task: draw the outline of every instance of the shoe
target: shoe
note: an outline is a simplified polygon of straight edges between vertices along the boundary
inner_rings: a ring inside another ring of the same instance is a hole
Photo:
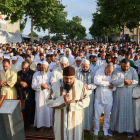
[[[137,137],[135,133],[132,133],[132,137],[134,138],[138,138]]]
[[[113,131],[110,129],[108,133],[108,135],[112,137],[113,135]]]
[[[128,138],[132,138],[132,133],[127,132],[127,136]]]
[[[140,129],[138,132],[138,133],[140,139]]]

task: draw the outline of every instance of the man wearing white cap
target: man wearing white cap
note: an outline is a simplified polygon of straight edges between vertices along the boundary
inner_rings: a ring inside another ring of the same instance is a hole
[[[97,57],[99,53],[98,51],[98,48],[95,48],[95,51],[94,53]]]
[[[11,69],[15,71],[16,72],[20,71],[21,69],[21,64],[16,62],[18,61],[18,60],[16,56],[13,56],[12,58]]]
[[[39,50],[39,54],[35,55],[34,61],[37,62],[39,59],[40,61],[40,56],[38,55],[40,54],[44,54],[44,58],[45,57],[44,50],[45,49],[41,48]]]
[[[33,76],[32,83],[32,89],[36,90],[35,91],[36,110],[35,113],[34,126],[37,126],[35,127],[40,128],[39,132],[42,132],[43,131],[45,127],[51,127],[52,125],[52,115],[51,111],[52,112],[50,108],[46,106],[45,101],[45,100],[49,94],[50,92],[51,87],[50,83],[51,73],[52,72],[48,71],[48,62],[44,61],[43,60],[41,67],[41,71],[37,71]]]
[[[75,63],[72,65],[71,66],[75,68],[75,72],[76,71],[81,68],[81,64],[82,60],[81,57],[77,56],[75,60]]]
[[[84,129],[90,131],[91,136],[93,133],[91,129],[92,129],[93,116],[94,104],[94,89],[97,87],[93,84],[94,74],[90,69],[90,64],[89,60],[85,59],[84,60],[83,58],[82,63],[81,70],[80,68],[77,72],[76,70],[76,78],[84,83],[85,87],[87,90],[87,94],[90,98],[90,103],[88,107],[84,108]]]
[[[73,64],[75,61],[73,55],[71,54],[71,50],[68,48],[67,47],[64,54],[68,59],[69,65]]]
[[[63,69],[69,65],[67,57],[61,57],[59,65],[59,68],[55,69],[52,73],[51,80],[50,81],[52,86],[53,84],[53,83],[58,81],[58,80],[63,78],[62,72],[63,74]]]
[[[3,63],[2,65],[3,57],[1,52],[0,55],[0,72],[3,68]]]

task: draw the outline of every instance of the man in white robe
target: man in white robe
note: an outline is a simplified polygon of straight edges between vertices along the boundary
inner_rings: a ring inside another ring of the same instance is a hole
[[[52,89],[50,95],[46,100],[46,103],[48,107],[54,108],[53,118],[55,119],[53,121],[54,123],[53,127],[54,131],[54,140],[83,140],[83,108],[87,107],[89,105],[90,99],[86,93],[86,90],[83,82],[80,81],[75,78],[75,70],[73,67],[69,66],[63,69],[63,79],[58,80],[57,82],[52,85]]]
[[[52,72],[51,78],[50,83],[51,81],[51,85],[54,85],[52,84],[58,81],[58,80],[63,78],[63,74],[62,76],[63,72],[63,69],[68,66],[68,61],[67,57],[61,57],[59,65],[59,68],[58,68]]]
[[[46,61],[47,61],[49,65],[49,69],[47,69],[51,72],[52,72],[54,67],[54,66],[57,64],[51,61],[51,56],[52,55],[48,54],[46,56]]]
[[[70,65],[75,68],[75,71],[79,70],[81,67],[82,62],[81,64],[82,60],[81,57],[77,56],[75,60],[75,64],[74,62],[73,65]]]
[[[127,137],[132,139],[132,133],[134,133],[134,117],[133,106],[132,95],[133,89],[138,83],[138,76],[135,69],[131,67],[130,66],[130,61],[127,59],[123,59],[121,62],[121,66],[115,69],[112,74],[112,81],[111,83],[117,88],[113,95],[114,95],[113,107],[111,113],[111,125],[109,133],[110,136],[113,136],[113,131],[117,131],[120,133],[127,132]],[[134,138],[136,136],[134,135],[133,135]]]
[[[94,84],[98,85],[97,86],[95,94],[95,98],[94,109],[95,113],[94,124],[94,135],[96,135],[97,136],[100,129],[99,127],[100,123],[100,118],[102,111],[103,106],[104,108],[104,123],[103,127],[104,135],[106,136],[108,135],[108,131],[110,124],[110,112],[112,108],[113,99],[112,90],[113,92],[116,88],[111,84],[111,78],[113,70],[113,64],[109,64],[104,68],[106,69],[99,69],[96,73],[94,77]]]
[[[68,48],[66,48],[64,55],[65,56],[68,58],[69,65],[73,64],[75,62],[74,57],[71,53],[71,50]]]
[[[90,62],[91,62],[90,66],[90,70],[92,70],[94,74],[95,74],[98,69],[99,69],[99,65],[97,63],[97,57],[93,55],[91,56],[90,57]]]
[[[90,129],[92,129],[93,116],[94,112],[93,114],[94,108],[94,89],[96,88],[96,84],[95,86],[93,82],[94,77],[94,73],[90,70],[90,64],[89,60],[85,59],[84,60],[83,58],[82,63],[81,69],[77,70],[76,73],[76,78],[84,83],[87,90],[87,94],[90,98],[90,103],[88,107],[84,108],[84,122],[83,120],[84,125],[84,129],[89,131],[90,135],[94,134],[92,133],[94,132]]]
[[[13,56],[12,59],[11,69],[15,71],[16,72],[20,71],[21,69],[21,64],[17,63],[18,60],[16,56]]]
[[[104,65],[106,62],[105,58],[106,54],[107,53],[103,52],[101,54],[101,58],[97,59],[97,63],[100,67],[103,63]]]
[[[33,76],[32,83],[32,89],[35,90],[35,94],[36,108],[35,113],[34,126],[38,127],[36,128],[42,128],[38,131],[42,132],[43,131],[45,127],[51,127],[52,125],[52,109],[50,109],[50,108],[46,106],[45,101],[45,100],[50,93],[51,86],[50,83],[51,72],[48,71],[48,63],[45,61],[43,61],[41,67],[41,71],[36,72]]]

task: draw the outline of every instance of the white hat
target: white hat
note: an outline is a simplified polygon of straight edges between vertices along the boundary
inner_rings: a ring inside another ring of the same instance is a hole
[[[98,48],[95,48],[95,50],[98,50]]]
[[[11,53],[10,52],[10,56],[13,56],[15,54]]]
[[[90,61],[86,59],[83,59],[82,62],[82,64],[90,64]]]
[[[49,66],[47,65],[49,65],[47,61],[44,61],[40,64],[45,65]]]
[[[16,56],[14,56],[13,55],[12,60],[18,60]]]
[[[68,61],[67,57],[61,57],[60,62],[61,63],[68,63]]]
[[[33,49],[36,49],[36,47],[33,47]]]
[[[81,57],[77,56],[75,60],[82,60]]]
[[[44,51],[43,48],[40,48],[40,51]]]

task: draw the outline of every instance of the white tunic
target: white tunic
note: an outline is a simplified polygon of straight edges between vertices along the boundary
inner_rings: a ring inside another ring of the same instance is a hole
[[[11,65],[11,69],[17,72],[21,70],[21,64],[19,63],[15,63],[17,64],[13,64]]]
[[[48,127],[52,126],[52,109],[50,109],[50,108],[46,106],[45,101],[45,100],[47,97],[49,95],[51,86],[50,83],[51,72],[48,71],[47,74],[43,75],[42,75],[39,70],[38,72],[35,72],[34,76],[33,74],[32,85],[32,89],[35,90],[35,95],[36,107],[34,123],[34,126],[38,126],[36,127],[39,128],[43,126]],[[42,83],[48,84],[49,88],[49,89],[42,90],[41,88],[41,84],[44,84]]]

